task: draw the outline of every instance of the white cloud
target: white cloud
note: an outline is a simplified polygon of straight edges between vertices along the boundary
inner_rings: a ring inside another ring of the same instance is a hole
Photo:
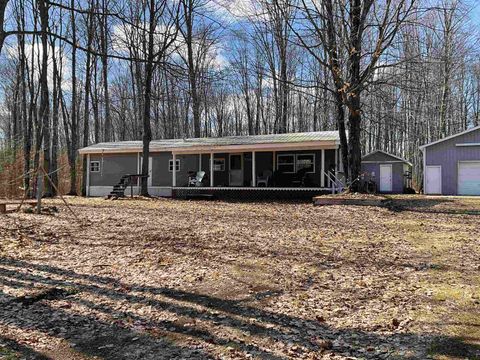
[[[226,17],[227,19],[235,21],[239,21],[254,17],[259,13],[258,8],[258,3],[254,0],[212,0],[209,4],[211,8],[219,14]]]
[[[49,89],[53,89],[54,71],[54,53],[57,64],[57,70],[60,74],[62,79],[61,87],[63,91],[71,91],[71,62],[63,48],[56,46],[52,49],[49,45],[47,54],[48,58],[47,76]],[[33,64],[33,70],[37,81],[39,79],[41,70],[41,59],[43,55],[43,49],[41,43],[25,43],[25,53],[29,67]],[[20,55],[16,46],[12,46],[8,48],[7,57],[18,60]]]

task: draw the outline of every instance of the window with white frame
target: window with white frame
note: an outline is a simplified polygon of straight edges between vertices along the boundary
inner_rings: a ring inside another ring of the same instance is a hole
[[[90,164],[90,172],[100,172],[100,161],[91,161]]]
[[[175,171],[178,172],[180,171],[180,159],[176,159],[175,167]],[[173,172],[173,159],[170,159],[169,162],[169,172]]]
[[[315,154],[297,154],[296,157],[296,170],[297,172],[302,169],[305,169],[307,173],[314,173],[315,171]]]
[[[277,156],[277,170],[284,173],[295,173],[295,156],[292,154],[280,154],[278,155]]]
[[[214,167],[213,165],[214,171],[218,172],[225,171],[225,159],[223,158],[216,158],[218,159],[214,159]]]

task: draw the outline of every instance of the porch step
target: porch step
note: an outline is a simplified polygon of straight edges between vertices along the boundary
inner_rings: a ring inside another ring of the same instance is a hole
[[[130,185],[129,180],[130,182],[130,175],[124,175],[126,176],[122,176],[122,177],[117,184],[113,186],[113,189],[107,197],[108,198],[114,198],[125,197],[125,192],[126,188]]]

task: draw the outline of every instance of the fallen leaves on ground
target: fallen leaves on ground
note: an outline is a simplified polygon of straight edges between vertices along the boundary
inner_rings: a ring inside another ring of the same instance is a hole
[[[57,199],[46,203],[61,210],[53,216],[17,213],[0,216],[0,279],[2,290],[0,297],[0,347],[29,357],[43,354],[52,358],[149,359],[195,358],[234,359],[248,358],[271,359],[333,359],[462,358],[478,356],[480,335],[475,319],[479,318],[480,270],[478,266],[480,217],[473,212],[480,210],[480,200],[462,199],[430,202],[422,197],[396,198],[403,203],[401,209],[348,206],[314,207],[310,204],[265,202],[261,203],[185,201],[164,199],[107,201],[100,199],[68,198],[80,222]]]

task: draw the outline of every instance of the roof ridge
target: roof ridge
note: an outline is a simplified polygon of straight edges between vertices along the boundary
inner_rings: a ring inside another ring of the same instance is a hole
[[[427,147],[446,141],[462,135],[464,135],[477,130],[480,130],[480,124],[479,126],[475,126],[469,129],[467,129],[459,133],[451,135],[423,145],[422,145],[418,147],[422,150]]]

